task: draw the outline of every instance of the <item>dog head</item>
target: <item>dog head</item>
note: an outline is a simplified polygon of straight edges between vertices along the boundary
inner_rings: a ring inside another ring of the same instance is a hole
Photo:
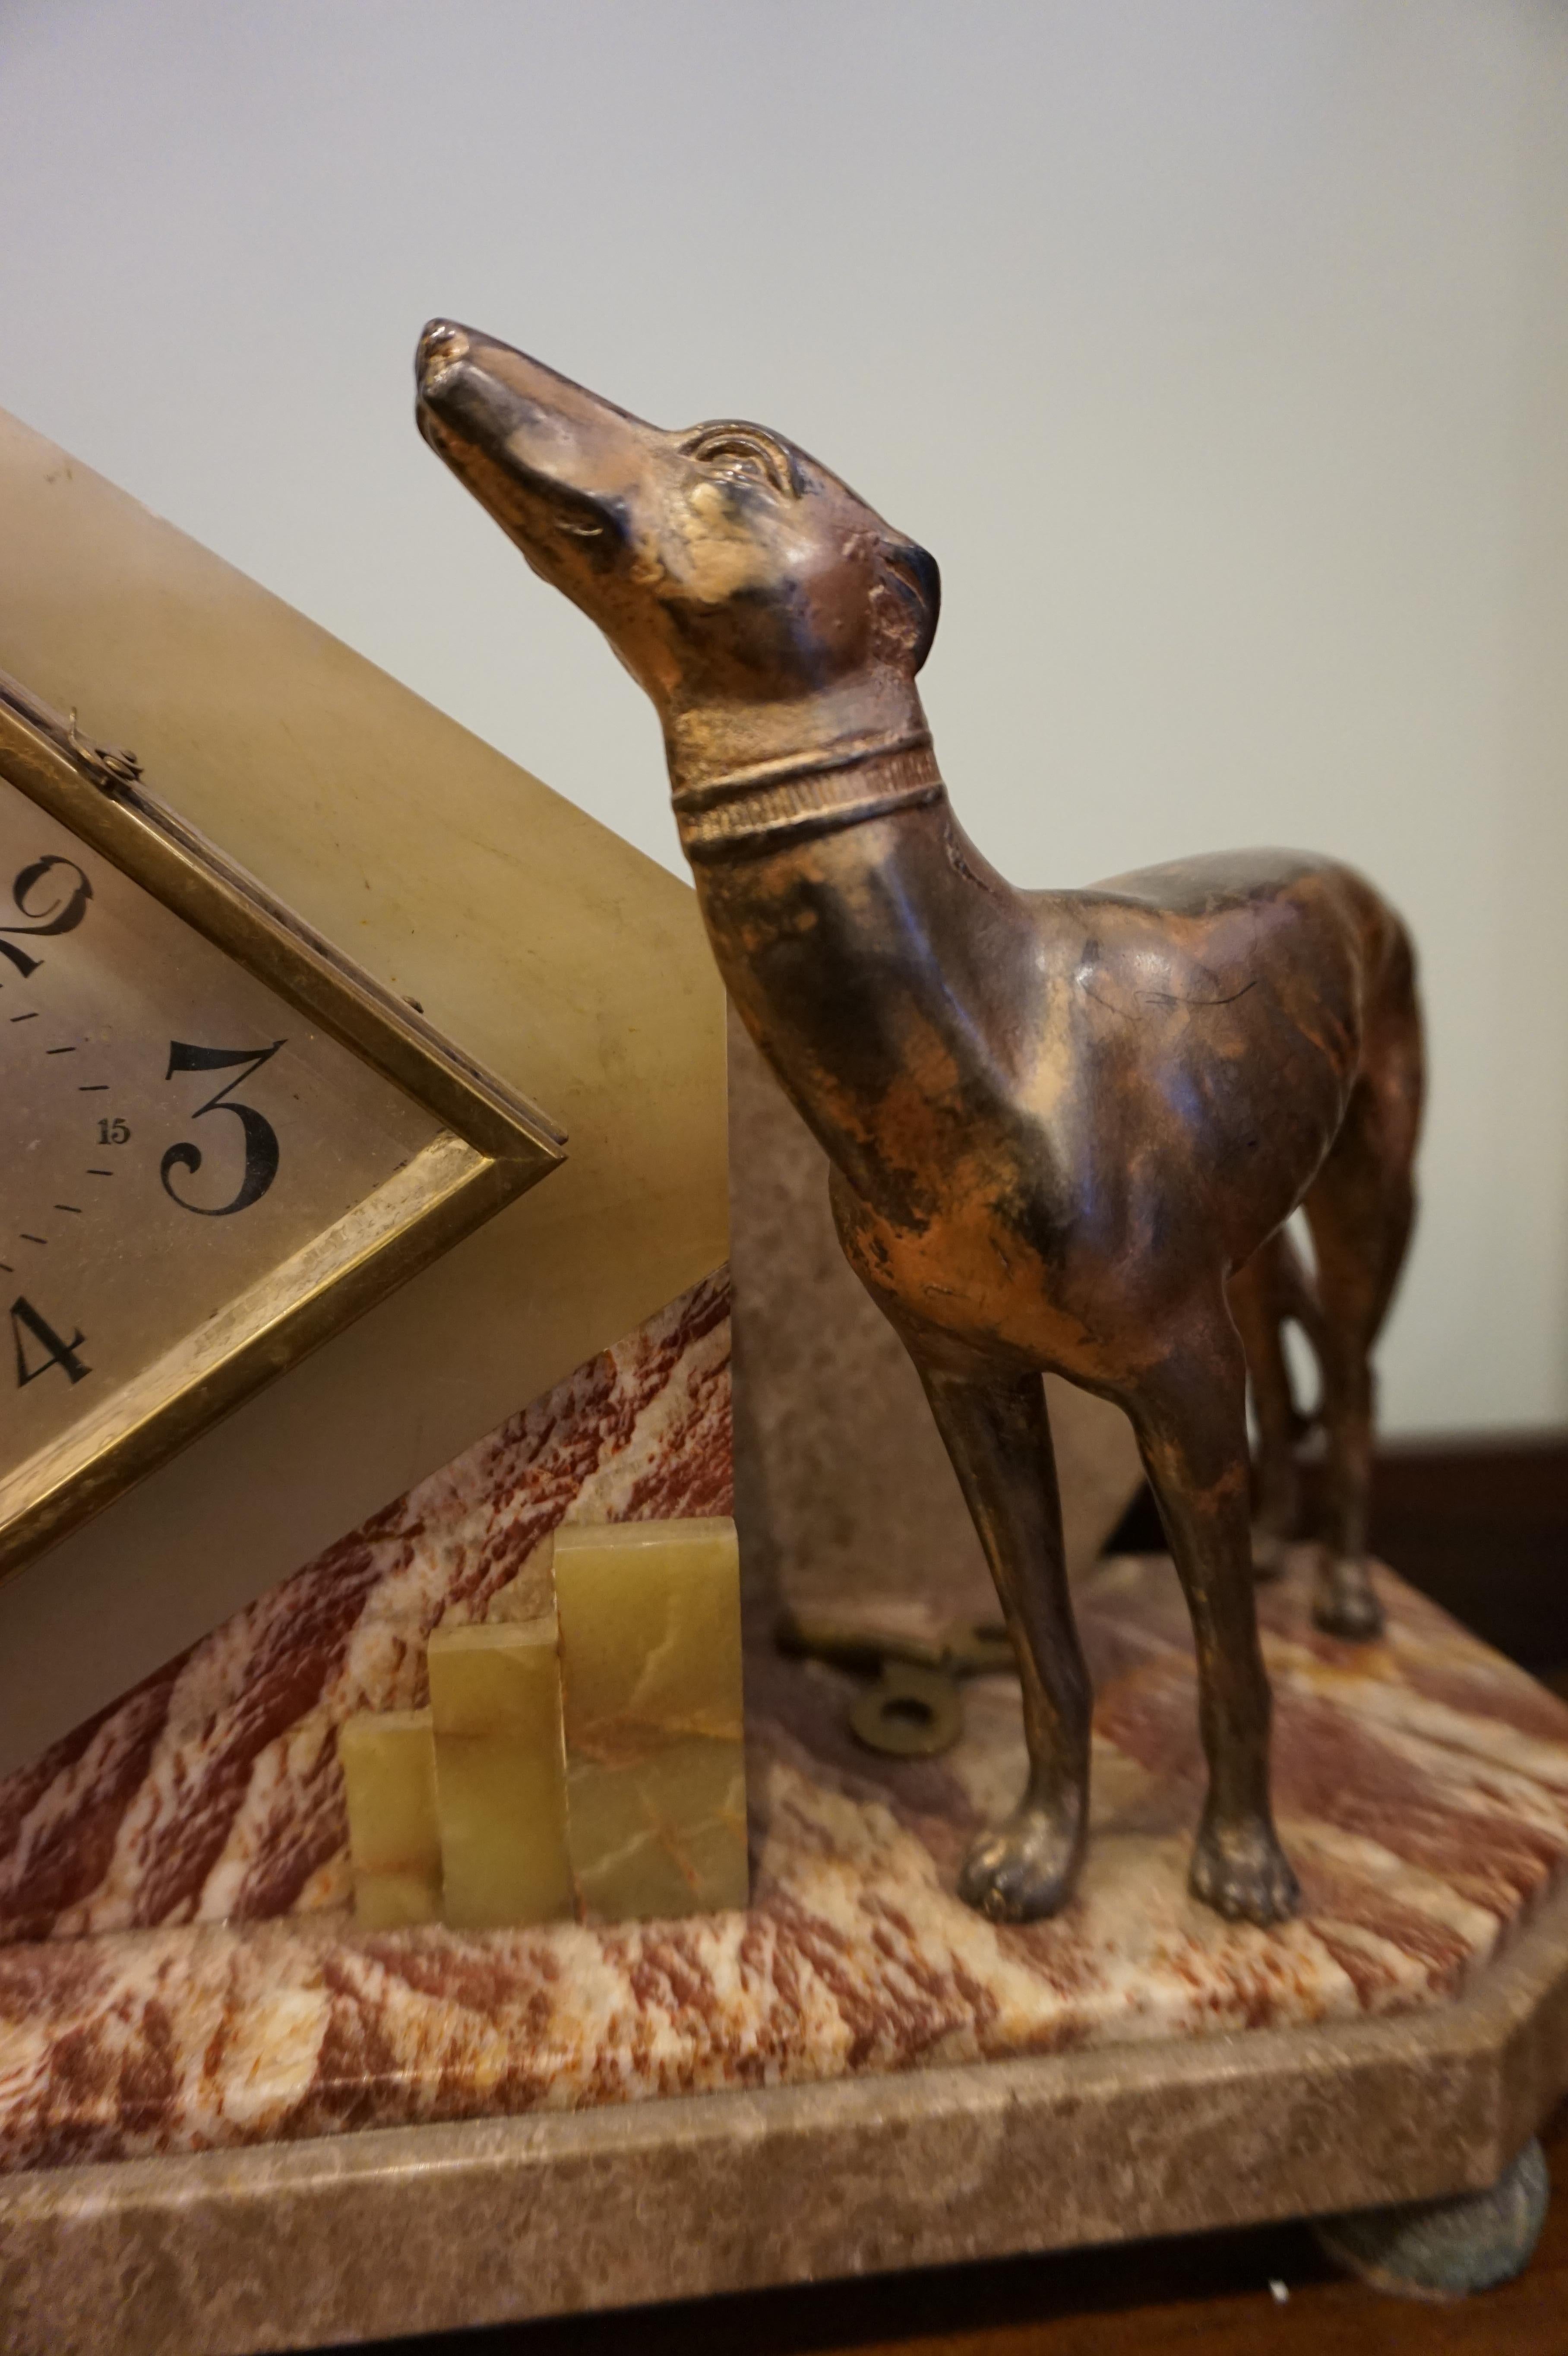
[[[730,419],[671,433],[648,424],[507,346],[449,321],[432,321],[422,333],[417,359],[417,417],[422,434],[518,546],[533,568],[597,623],[667,721],[695,709],[798,701],[869,673],[910,682],[926,657],[937,625],[940,582],[934,560],[891,529],[839,479],[779,434]]]

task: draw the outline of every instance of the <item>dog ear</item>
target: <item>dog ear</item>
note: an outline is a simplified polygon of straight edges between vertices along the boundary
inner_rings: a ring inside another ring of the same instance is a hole
[[[914,542],[884,544],[883,562],[896,593],[899,611],[898,635],[912,673],[917,673],[928,657],[939,620],[941,594],[940,572],[935,559]]]

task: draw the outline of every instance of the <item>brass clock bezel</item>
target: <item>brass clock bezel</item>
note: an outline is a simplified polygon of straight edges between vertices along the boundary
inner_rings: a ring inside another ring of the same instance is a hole
[[[566,1139],[541,1111],[464,1055],[415,1010],[347,958],[146,789],[133,755],[96,744],[21,684],[0,673],[0,776],[439,1120],[443,1132],[347,1213],[124,1386],[100,1411],[0,1482],[0,1580],[20,1569],[560,1164]]]

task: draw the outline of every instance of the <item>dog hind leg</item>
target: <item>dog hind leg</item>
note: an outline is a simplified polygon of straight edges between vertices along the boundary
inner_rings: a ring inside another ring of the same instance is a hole
[[[1300,1511],[1300,1483],[1295,1447],[1304,1424],[1296,1408],[1284,1337],[1285,1322],[1297,1310],[1296,1292],[1307,1280],[1284,1229],[1273,1234],[1232,1278],[1228,1289],[1230,1308],[1244,1345],[1256,1430],[1256,1492],[1252,1539],[1254,1571],[1258,1578],[1274,1578],[1284,1569],[1287,1545],[1297,1534]]]
[[[1402,929],[1389,939],[1368,1013],[1361,1070],[1339,1135],[1307,1198],[1305,1206],[1313,1241],[1322,1331],[1313,1338],[1323,1371],[1328,1511],[1315,1615],[1323,1628],[1350,1639],[1377,1635],[1384,1623],[1368,1569],[1368,1526],[1375,1421],[1375,1387],[1371,1355],[1398,1283],[1413,1230],[1415,1209],[1413,1169],[1424,1094],[1423,1044],[1412,951]]]
[[[1390,1148],[1378,1091],[1362,1083],[1353,1097],[1342,1131],[1307,1200],[1317,1262],[1324,1329],[1317,1343],[1323,1374],[1328,1516],[1314,1616],[1323,1629],[1351,1640],[1379,1635],[1384,1622],[1368,1567],[1368,1528],[1375,1422],[1375,1379],[1371,1355],[1401,1270],[1413,1222],[1414,1199],[1409,1162]]]

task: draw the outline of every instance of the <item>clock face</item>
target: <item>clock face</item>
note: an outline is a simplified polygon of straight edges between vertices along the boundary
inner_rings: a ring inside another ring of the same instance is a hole
[[[0,1346],[0,1508],[27,1484],[27,1468],[112,1417],[113,1402],[200,1333],[244,1323],[243,1304],[442,1136],[442,1122],[16,787],[0,778],[0,1301],[8,1314]]]

